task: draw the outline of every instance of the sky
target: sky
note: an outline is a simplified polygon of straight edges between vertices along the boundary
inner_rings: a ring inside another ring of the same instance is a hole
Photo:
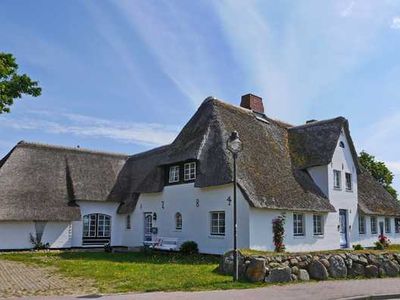
[[[171,142],[206,97],[211,96],[238,105],[242,95],[250,92],[263,97],[267,116],[295,124],[301,124],[310,119],[324,119],[344,115],[349,121],[352,136],[358,151],[365,150],[386,163],[397,177],[394,186],[400,191],[400,0],[326,0],[295,1],[209,0],[189,1],[167,0],[128,0],[102,1],[86,0],[44,1],[2,0],[0,6],[0,51],[14,53],[22,72],[39,81],[44,93],[38,98],[24,97],[16,102],[11,113],[0,115],[0,156],[4,155],[20,140],[132,154]]]

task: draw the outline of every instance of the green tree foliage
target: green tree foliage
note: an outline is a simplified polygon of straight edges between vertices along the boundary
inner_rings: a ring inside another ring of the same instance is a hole
[[[392,172],[388,169],[384,162],[379,161],[373,156],[362,150],[359,157],[359,161],[364,168],[368,170],[375,179],[384,186],[384,187],[391,195],[397,199],[398,197],[397,191],[392,187],[392,184],[394,176]]]
[[[18,65],[13,55],[8,53],[0,52],[0,114],[10,112],[10,106],[14,103],[14,99],[21,98],[23,94],[30,95],[34,97],[41,95],[41,89],[38,85],[38,81],[33,81],[29,76],[25,74],[21,75],[17,74],[18,69]]]

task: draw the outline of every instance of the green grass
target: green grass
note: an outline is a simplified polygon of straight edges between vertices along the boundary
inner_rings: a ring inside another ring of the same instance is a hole
[[[0,259],[6,259],[46,267],[55,267],[60,274],[69,277],[77,277],[83,280],[91,279],[101,293],[113,293],[139,291],[168,291],[181,290],[185,291],[242,288],[256,287],[262,285],[245,282],[232,283],[232,276],[224,276],[215,272],[219,261],[219,257],[202,255],[186,256],[176,253],[172,254],[156,253],[115,253],[93,252],[26,252],[24,253],[8,253],[0,254]]]

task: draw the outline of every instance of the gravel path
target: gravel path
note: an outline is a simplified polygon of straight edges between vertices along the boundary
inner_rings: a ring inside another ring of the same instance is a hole
[[[51,295],[82,294],[96,292],[93,288],[85,286],[89,283],[87,281],[83,282],[81,281],[64,278],[58,275],[50,269],[32,266],[28,266],[22,263],[3,260],[0,259],[0,298],[15,296]]]

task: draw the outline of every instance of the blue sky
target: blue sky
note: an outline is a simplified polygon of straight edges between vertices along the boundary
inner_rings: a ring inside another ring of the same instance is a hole
[[[210,95],[238,105],[241,95],[250,92],[263,96],[267,115],[295,124],[300,124],[309,119],[322,119],[342,115],[349,119],[353,138],[359,151],[364,149],[387,163],[396,175],[400,173],[400,1],[339,1],[234,1],[176,1],[172,0],[122,1],[43,1],[1,0],[0,12],[0,51],[12,52],[16,57],[22,71],[39,80],[44,92],[40,98],[17,101],[10,115],[0,115],[0,155],[4,155],[19,139],[133,154],[171,141],[205,98]],[[400,180],[396,180],[396,188],[400,191]]]

